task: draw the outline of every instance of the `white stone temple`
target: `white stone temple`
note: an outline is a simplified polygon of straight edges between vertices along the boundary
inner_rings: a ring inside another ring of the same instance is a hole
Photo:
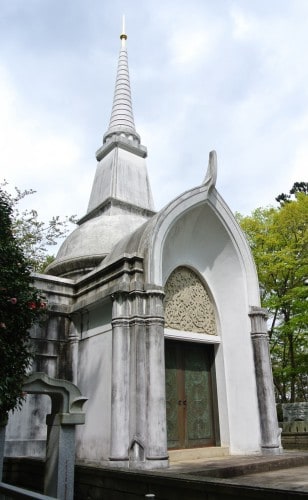
[[[134,123],[126,44],[127,35],[123,32],[110,123],[96,156],[98,162],[87,212],[61,246],[57,256],[44,275],[35,275],[36,285],[48,298],[48,321],[32,330],[36,354],[33,370],[73,382],[88,400],[85,406],[86,422],[77,428],[76,459],[80,462],[113,467],[148,469],[168,466],[170,454],[177,450],[178,457],[190,450],[209,450],[213,453],[241,454],[280,453],[280,443],[269,354],[265,312],[260,306],[258,279],[253,259],[246,240],[232,213],[216,188],[217,161],[215,152],[210,152],[207,172],[202,183],[180,195],[155,214],[146,165],[147,150],[141,143]],[[49,411],[49,398],[45,395],[29,395],[23,409],[11,416],[6,435],[6,452],[8,456],[45,456],[46,415]]]

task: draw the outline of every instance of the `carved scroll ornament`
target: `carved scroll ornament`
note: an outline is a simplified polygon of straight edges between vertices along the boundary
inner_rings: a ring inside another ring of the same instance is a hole
[[[196,274],[188,268],[184,267],[178,267],[170,275],[165,286],[165,327],[178,330],[189,331],[199,333],[205,333],[216,336],[217,332],[214,309],[207,291]]]

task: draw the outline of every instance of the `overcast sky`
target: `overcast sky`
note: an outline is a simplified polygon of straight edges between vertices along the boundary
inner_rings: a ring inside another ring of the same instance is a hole
[[[200,184],[204,177],[210,150],[216,149],[218,157],[217,188],[232,210],[247,214],[257,207],[275,204],[275,197],[282,192],[287,192],[295,181],[307,181],[308,161],[308,0],[302,0],[0,0],[0,154],[1,178],[22,189],[31,188],[38,192],[28,203],[43,216],[77,214],[80,218],[86,211],[96,166],[95,153],[109,124],[119,50],[122,14],[126,15],[127,44],[135,123],[142,142],[148,149],[148,169],[157,210],[182,192]]]

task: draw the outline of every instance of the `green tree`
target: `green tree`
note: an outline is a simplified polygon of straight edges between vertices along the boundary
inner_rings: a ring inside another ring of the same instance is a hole
[[[249,216],[245,217],[238,215],[238,219],[246,235],[252,250],[258,271],[260,286],[262,306],[269,310],[269,333],[275,389],[278,402],[307,401],[308,396],[307,392],[308,340],[307,336],[308,326],[308,281],[308,232],[307,228],[308,214],[308,198],[306,189],[292,189],[297,185],[301,186],[305,183],[296,183],[291,190],[290,195],[278,196],[280,207],[258,208]]]
[[[14,196],[10,194],[3,189],[8,185],[5,180],[0,186],[0,188],[5,195],[11,207],[11,213],[12,231],[16,240],[22,249],[25,257],[32,271],[39,272],[43,272],[47,265],[52,262],[54,256],[49,254],[49,248],[57,244],[59,240],[67,235],[69,229],[70,223],[76,224],[76,216],[66,217],[62,219],[58,216],[54,216],[50,221],[46,223],[40,220],[37,210],[31,209],[21,210],[19,203],[26,197],[35,193],[32,189],[23,191],[16,187]]]
[[[21,250],[18,240],[14,235],[13,210],[9,196],[0,187],[0,361],[0,421],[5,420],[8,412],[20,406],[23,400],[22,388],[23,380],[32,358],[29,333],[29,329],[42,314],[47,304],[33,286],[30,267],[27,259]]]
[[[292,187],[288,194],[282,193],[275,198],[278,203],[279,201],[280,205],[282,205],[287,202],[291,201],[293,195],[293,199],[295,195],[300,192],[307,194],[308,194],[308,183],[304,182],[295,182]]]

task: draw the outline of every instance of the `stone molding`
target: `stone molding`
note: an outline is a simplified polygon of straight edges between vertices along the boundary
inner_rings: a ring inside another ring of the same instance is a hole
[[[63,423],[68,424],[72,423],[74,425],[79,424],[83,424],[85,420],[85,414],[82,409],[84,404],[88,398],[82,396],[80,391],[77,386],[67,380],[55,379],[42,372],[34,372],[27,377],[23,385],[23,390],[30,394],[44,394],[49,395],[52,401],[52,414],[63,415]]]

